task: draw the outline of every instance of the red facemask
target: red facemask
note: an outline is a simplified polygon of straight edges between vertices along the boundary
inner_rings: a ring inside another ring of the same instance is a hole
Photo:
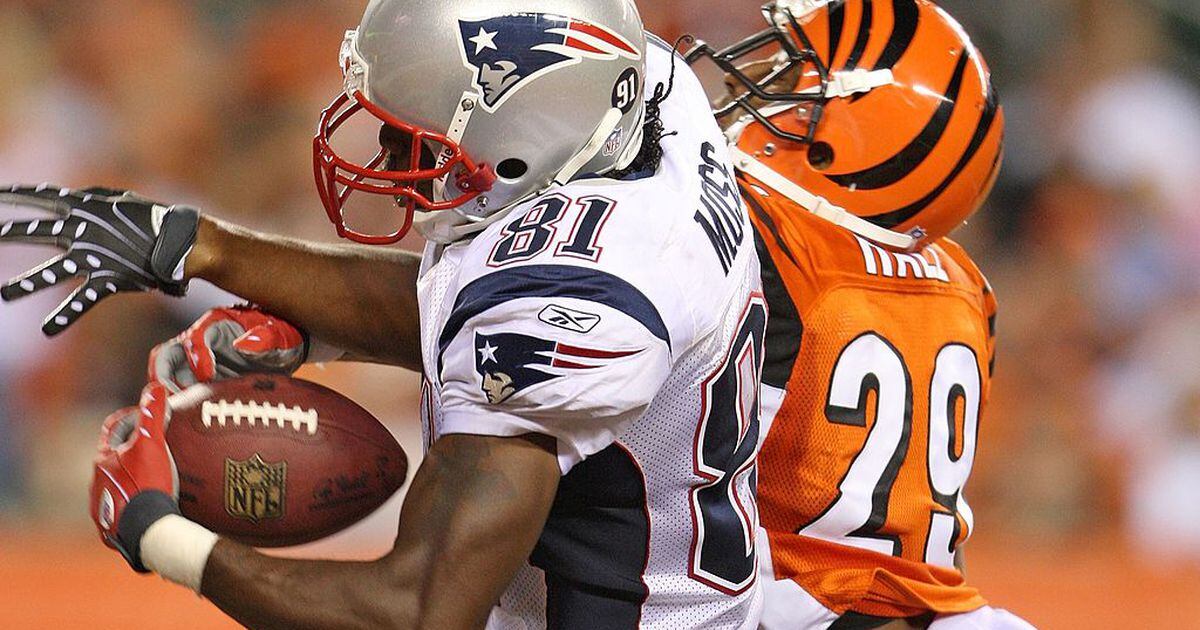
[[[493,168],[486,164],[478,164],[456,143],[443,134],[404,123],[368,100],[359,90],[352,95],[343,94],[324,111],[314,143],[314,172],[320,196],[330,219],[341,237],[360,243],[372,245],[390,245],[401,241],[412,228],[416,211],[443,211],[460,207],[491,189],[497,179]],[[392,151],[384,147],[367,165],[359,165],[340,157],[331,145],[331,137],[346,121],[363,110],[389,126],[401,131],[408,136],[408,168],[404,170],[386,170]],[[346,203],[354,190],[396,198],[398,210],[404,214],[402,227],[388,235],[363,234],[349,227],[345,215]],[[444,201],[433,201],[419,189],[432,190],[435,182],[444,182]],[[422,147],[434,149],[439,166],[422,168]]]

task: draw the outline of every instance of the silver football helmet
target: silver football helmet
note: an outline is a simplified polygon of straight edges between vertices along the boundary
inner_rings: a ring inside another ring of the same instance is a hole
[[[314,144],[315,172],[322,201],[342,237],[369,244],[397,243],[412,227],[419,210],[418,228],[428,239],[447,243],[488,225],[507,208],[555,184],[564,184],[579,175],[602,175],[630,164],[642,145],[646,43],[642,22],[633,0],[371,0],[359,29],[348,32],[340,56],[346,91],[324,112]],[[390,142],[368,164],[357,164],[338,156],[329,139],[350,117],[365,111],[409,143],[402,151]],[[388,235],[363,234],[346,225],[345,202],[354,191],[393,196],[404,214],[401,228]]]

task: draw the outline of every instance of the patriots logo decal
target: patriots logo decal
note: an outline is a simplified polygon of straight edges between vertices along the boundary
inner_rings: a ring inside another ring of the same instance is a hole
[[[459,40],[465,65],[475,72],[475,85],[483,97],[482,104],[486,111],[494,112],[513,94],[543,75],[581,62],[585,59],[611,60],[623,57],[636,61],[642,56],[632,43],[604,27],[576,19],[541,13],[519,13],[477,21],[459,20]]]
[[[614,361],[639,354],[642,350],[622,351],[611,351],[578,347],[526,335],[506,333],[487,335],[477,333],[475,339],[475,368],[482,378],[481,386],[490,404],[501,405],[518,393],[535,385],[566,376],[574,372],[593,370],[604,367]]]

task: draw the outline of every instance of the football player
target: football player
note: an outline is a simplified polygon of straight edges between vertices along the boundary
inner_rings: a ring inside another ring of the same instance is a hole
[[[717,110],[728,129],[742,194],[751,208],[771,315],[764,372],[764,445],[760,458],[759,488],[762,523],[766,629],[833,628],[1029,628],[1021,619],[990,607],[963,574],[961,549],[975,525],[963,491],[971,470],[994,365],[996,298],[968,253],[946,236],[975,212],[991,190],[1001,162],[1004,117],[984,59],[957,22],[927,0],[778,1],[763,7],[769,28],[722,51],[699,45],[688,58],[715,61],[727,74],[732,92]]]
[[[59,216],[0,227],[3,240],[59,244],[67,253],[2,288],[4,299],[15,299],[79,275],[87,280],[45,323],[46,333],[57,334],[102,299],[117,292],[155,289],[181,295],[192,278],[206,279],[261,306],[212,312],[179,340],[157,350],[139,413],[107,422],[92,492],[92,512],[103,539],[140,571],[152,571],[200,593],[246,626],[301,628],[754,628],[759,616],[753,477],[759,441],[758,390],[767,316],[748,214],[740,199],[726,145],[698,80],[669,46],[645,33],[632,0],[372,0],[359,29],[349,32],[340,55],[346,90],[323,116],[315,146],[315,168],[322,200],[340,235],[365,244],[394,244],[413,223],[429,242],[423,258],[389,249],[321,246],[251,232],[181,206],[163,205],[121,191],[13,188],[2,200],[40,206]],[[168,388],[263,368],[287,372],[322,354],[410,367],[424,374],[423,421],[430,446],[406,499],[394,550],[373,563],[311,562],[267,557],[206,530],[178,514],[170,456],[163,436]],[[364,165],[337,153],[330,137],[356,114],[381,124],[381,152]],[[396,198],[401,209],[395,229],[373,234],[347,220],[349,203],[368,192]]]

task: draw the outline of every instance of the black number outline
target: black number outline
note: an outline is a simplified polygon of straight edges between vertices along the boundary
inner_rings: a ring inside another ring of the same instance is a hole
[[[914,388],[911,373],[903,356],[895,345],[876,331],[868,331],[858,336],[844,346],[834,366],[834,373],[848,350],[860,340],[869,337],[876,338],[890,349],[898,360],[905,376],[905,405],[900,439],[884,471],[872,492],[872,511],[865,524],[842,536],[886,541],[893,544],[892,556],[901,557],[903,553],[903,543],[898,535],[883,534],[878,531],[886,524],[892,490],[909,450],[913,425]],[[869,371],[862,383],[857,407],[851,411],[826,404],[825,411],[827,418],[831,423],[847,426],[867,427],[866,408],[869,391],[874,391],[878,399],[880,385],[877,374]],[[796,535],[804,535],[803,530],[818,522],[841,501],[843,494],[841,487],[863,453],[864,446],[848,467],[838,483],[837,495],[821,513],[795,530]],[[877,408],[876,419],[862,444],[869,443],[872,435],[879,426]],[[825,401],[831,400],[834,380],[831,375]]]
[[[950,544],[946,551],[953,557],[957,550],[956,542],[962,537],[962,527],[957,505],[963,491],[962,487],[952,496],[942,494],[934,486],[932,466],[930,461],[933,448],[932,439],[933,416],[934,410],[933,390],[936,380],[938,363],[937,359],[950,347],[962,347],[971,353],[979,385],[979,392],[976,411],[975,451],[977,451],[983,399],[983,372],[978,352],[966,343],[951,342],[942,346],[935,355],[933,370],[929,386],[927,449],[925,460],[927,479],[931,497],[935,503],[947,511],[931,510],[923,560],[929,565],[929,546],[933,543],[932,534],[935,520],[938,515],[951,517],[954,521]],[[947,458],[953,463],[957,463],[966,453],[965,427],[967,408],[966,389],[958,382],[949,389],[946,412],[946,420],[949,425]],[[964,430],[962,454],[955,454],[955,445],[958,439],[955,413],[959,399],[963,400],[964,410]]]

